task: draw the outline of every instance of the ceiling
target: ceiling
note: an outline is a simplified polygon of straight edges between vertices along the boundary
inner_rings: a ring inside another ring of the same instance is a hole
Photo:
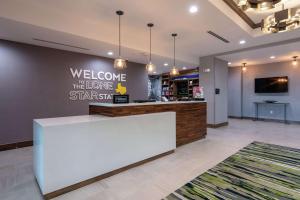
[[[253,65],[270,63],[288,61],[293,61],[292,57],[295,56],[300,56],[300,38],[299,41],[294,43],[282,44],[277,46],[273,46],[262,48],[255,48],[252,50],[243,51],[217,56],[219,58],[226,61],[231,62],[231,67],[241,66],[243,62],[248,64],[246,65]],[[271,56],[273,56],[276,58],[271,58]]]
[[[111,50],[117,53],[118,32],[116,10],[120,9],[126,12],[122,19],[122,36],[123,56],[132,62],[146,63],[149,49],[149,34],[146,24],[150,22],[154,23],[152,39],[153,62],[159,67],[157,73],[168,71],[171,67],[164,67],[163,63],[168,62],[171,66],[173,54],[173,44],[171,33],[175,32],[179,34],[176,45],[177,65],[191,68],[199,65],[199,57],[251,47],[295,38],[300,36],[300,30],[277,34],[267,35],[258,34],[257,30],[252,29],[233,11],[221,0],[145,0],[141,1],[135,0],[75,0],[0,0],[0,38],[15,41],[54,48],[108,57],[107,52]],[[88,50],[74,48],[55,44],[51,44],[33,40],[33,38],[51,41],[84,48]],[[210,29],[231,42],[227,44],[206,33]],[[191,5],[199,6],[199,12],[194,14],[189,13],[188,10]],[[238,63],[238,58],[233,56],[221,58],[230,60],[234,58]],[[248,41],[243,45],[238,44],[241,39]]]
[[[280,3],[276,4],[274,9],[269,10],[261,11],[258,12],[252,9],[250,9],[244,12],[256,23],[260,23],[263,18],[265,18],[275,12],[281,11],[284,5],[285,10],[286,9],[290,8],[299,7],[300,5],[300,1],[298,0],[282,0]],[[237,0],[233,0],[236,2],[237,2]]]

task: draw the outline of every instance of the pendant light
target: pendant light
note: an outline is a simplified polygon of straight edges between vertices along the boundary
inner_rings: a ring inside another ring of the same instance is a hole
[[[155,25],[152,23],[148,23],[147,26],[149,27],[150,35],[150,49],[149,62],[146,66],[146,71],[147,69],[148,74],[152,74],[155,73],[156,66],[152,63],[152,50],[151,52],[152,48],[151,50],[152,45],[152,41],[151,28]]]
[[[293,59],[292,64],[293,66],[297,66],[298,65],[298,61],[297,60],[298,56],[294,56]]]
[[[175,51],[175,46],[176,48],[175,44],[176,45],[175,41],[176,43],[175,39],[177,35],[176,33],[173,33],[172,36],[174,39],[174,53],[173,64],[173,68],[171,70],[170,75],[174,76],[179,75],[179,72],[176,66]]]
[[[127,66],[126,60],[121,57],[121,17],[124,13],[123,11],[119,10],[117,11],[116,12],[117,16],[118,14],[119,20],[119,57],[115,59],[114,64],[114,68],[121,70],[126,68]]]

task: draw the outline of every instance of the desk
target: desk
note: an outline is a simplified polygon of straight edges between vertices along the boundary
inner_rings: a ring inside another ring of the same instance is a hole
[[[176,145],[175,112],[162,112],[156,113],[117,117],[110,117],[99,115],[88,115],[41,119],[34,119],[34,173],[41,191],[45,199],[50,199],[79,188],[134,167],[174,152]]]
[[[287,117],[287,107],[289,104],[290,103],[276,102],[272,103],[268,102],[254,102],[255,106],[255,117],[256,115],[255,119],[257,120],[260,118],[258,117],[259,105],[269,104],[273,105],[277,105],[285,107],[284,108],[284,121],[287,125],[288,124]]]

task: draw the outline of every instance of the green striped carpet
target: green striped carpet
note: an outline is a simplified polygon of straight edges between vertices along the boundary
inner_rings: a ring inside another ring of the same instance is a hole
[[[300,200],[300,149],[296,149],[282,146],[267,144],[258,142],[254,142],[249,145],[206,172],[183,186],[165,198],[165,200],[180,200],[182,199],[197,200],[207,199],[212,200],[216,199],[241,200],[262,199],[275,200]]]

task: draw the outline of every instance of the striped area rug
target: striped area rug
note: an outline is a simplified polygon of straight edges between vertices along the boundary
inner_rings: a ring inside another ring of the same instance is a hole
[[[249,145],[211,169],[204,173],[169,195],[163,200],[181,200],[185,199],[192,200],[203,200],[201,199],[214,200],[224,199],[233,200],[250,200],[255,199],[280,200],[300,200],[300,149],[296,149],[282,146],[267,144],[258,142],[254,142]]]

